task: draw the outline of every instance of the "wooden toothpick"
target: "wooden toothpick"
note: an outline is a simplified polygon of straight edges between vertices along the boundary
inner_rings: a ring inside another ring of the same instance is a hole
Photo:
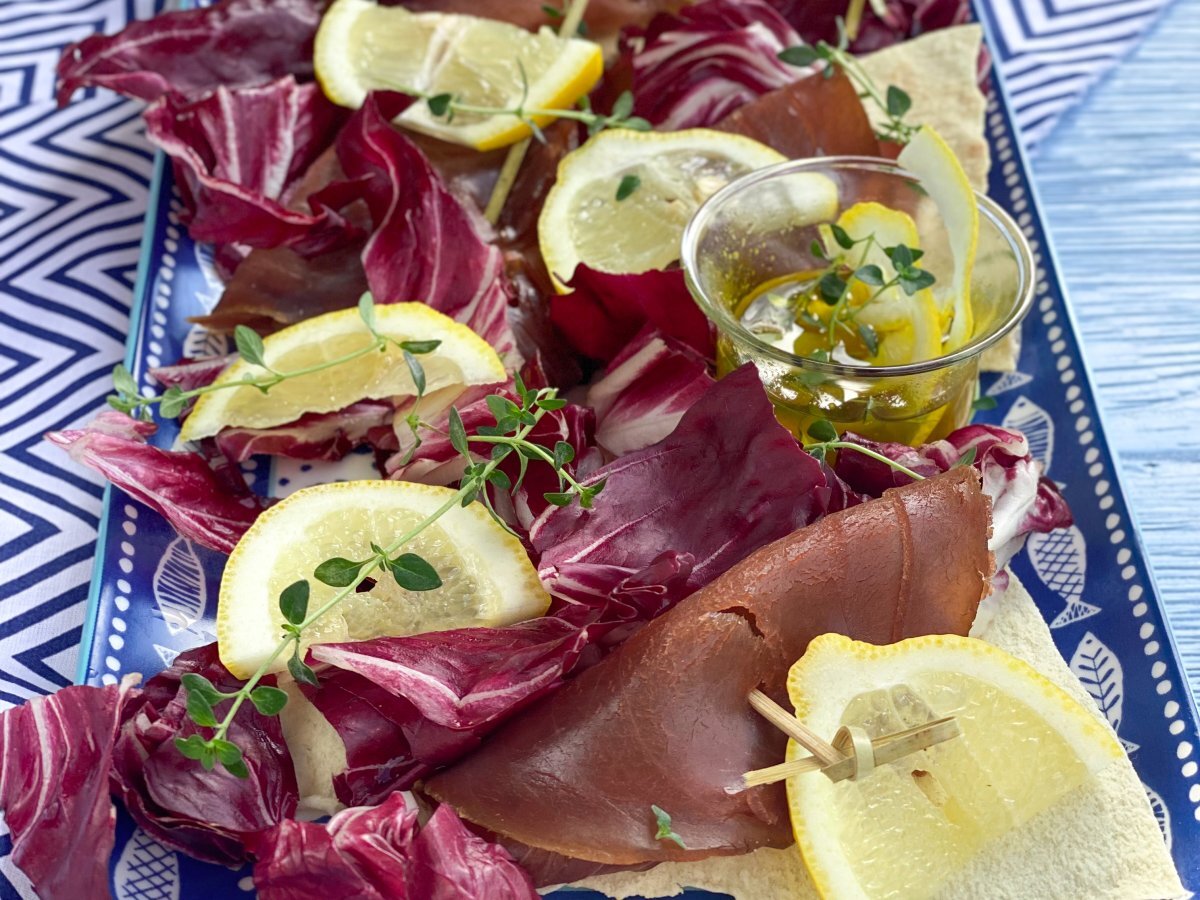
[[[813,771],[820,771],[835,782],[865,776],[878,765],[886,764],[961,735],[961,729],[955,717],[945,717],[904,730],[871,739],[864,730],[855,726],[842,726],[832,743],[827,742],[760,691],[755,690],[749,696],[750,705],[765,718],[806,749],[812,756],[748,772],[743,775],[743,788],[773,783]]]

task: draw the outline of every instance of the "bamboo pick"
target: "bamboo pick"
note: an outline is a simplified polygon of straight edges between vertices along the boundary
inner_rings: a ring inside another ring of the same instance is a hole
[[[510,147],[484,212],[485,219],[493,225],[497,223],[506,201],[529,149],[532,138],[525,138]],[[564,38],[575,37],[588,4],[588,0],[573,0],[564,17],[559,33]]]
[[[833,765],[843,758],[843,754],[797,719],[760,690],[754,689],[749,696],[749,704],[762,716],[806,749],[824,766]]]

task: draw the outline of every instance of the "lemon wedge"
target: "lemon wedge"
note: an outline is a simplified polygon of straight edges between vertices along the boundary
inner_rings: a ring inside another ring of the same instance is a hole
[[[974,326],[970,293],[971,279],[979,236],[979,213],[974,191],[960,161],[943,138],[930,126],[921,128],[899,154],[897,161],[901,166],[920,178],[923,186],[934,202],[944,225],[954,263],[954,277],[948,284],[940,282],[934,286],[934,295],[944,316],[951,319],[942,352],[950,353],[961,348],[970,340]]]
[[[909,296],[897,284],[876,296],[855,313],[856,322],[871,326],[878,336],[878,353],[870,361],[879,366],[899,365],[936,358],[943,351],[939,312],[931,291],[927,287]],[[867,264],[879,266],[885,283],[896,277],[896,269],[884,249],[902,244],[914,250],[921,249],[917,225],[907,213],[873,202],[858,202],[841,213],[836,223],[855,241],[873,237],[872,241],[857,244],[847,252],[841,249],[827,225],[820,228],[827,257],[832,259],[846,252],[849,265],[856,270]]]
[[[569,109],[599,81],[603,71],[603,51],[598,44],[578,38],[564,39],[548,29],[533,33],[505,22],[468,15],[430,12],[414,13],[399,6],[381,6],[371,0],[336,0],[322,19],[313,47],[316,76],[328,98],[340,105],[357,109],[371,90],[403,89],[429,95],[449,94],[463,104],[490,108]],[[416,102],[396,120],[405,127],[482,151],[508,145],[531,135],[529,126],[516,116],[465,114],[435,117],[424,102]],[[552,117],[533,117],[540,127],[548,124]]]
[[[625,129],[612,129],[597,134],[559,163],[556,182],[547,197],[538,221],[538,242],[548,269],[562,293],[580,262],[607,273],[638,273],[666,266],[680,258],[680,239],[688,221],[704,200],[742,174],[785,160],[780,153],[747,137],[705,129],[690,129],[673,132],[637,132]],[[836,210],[836,188],[831,199],[823,198],[815,222],[831,203],[830,217]],[[619,189],[632,185],[632,190],[617,200]]]
[[[310,585],[309,613],[314,612],[338,591],[312,578],[315,567],[329,558],[366,559],[372,555],[371,542],[386,546],[439,508],[456,493],[449,488],[382,480],[331,483],[300,490],[264,512],[236,545],[226,565],[221,584],[216,625],[220,660],[236,677],[249,678],[278,646],[284,621],[278,605],[279,594],[298,579],[308,578]],[[302,650],[313,643],[360,640],[472,626],[500,627],[544,614],[550,602],[520,541],[497,525],[479,502],[464,506],[457,504],[405,545],[402,551],[419,554],[438,572],[443,585],[434,591],[412,592],[401,589],[391,576],[375,571],[371,590],[352,594],[304,631]],[[280,657],[270,670],[283,671],[288,660]]]
[[[338,411],[359,400],[414,396],[417,392],[400,350],[389,344],[385,351],[369,353],[341,364],[279,382],[266,395],[253,386],[230,388],[201,395],[181,430],[181,440],[190,441],[212,436],[225,427],[265,428],[292,422],[304,414]],[[375,306],[376,327],[379,334],[395,340],[441,341],[436,350],[419,357],[426,376],[426,396],[436,393],[446,405],[468,386],[501,383],[506,377],[503,364],[492,347],[467,327],[422,303],[400,303]],[[355,307],[306,319],[263,339],[264,361],[278,372],[294,372],[348,355],[375,341]],[[220,375],[215,384],[227,384],[267,375],[263,368],[240,358]]]
[[[824,635],[816,639],[789,673],[788,689],[798,717],[819,734],[832,736],[841,725],[860,725],[872,738],[954,715],[963,733],[958,737],[881,766],[855,780],[834,782],[816,773],[788,780],[788,797],[799,850],[821,896],[830,898],[931,897],[953,873],[961,871],[987,844],[1050,808],[1124,753],[1115,737],[1075,700],[1026,663],[982,641],[954,636],[928,636],[883,647],[860,643],[838,635]],[[807,755],[803,748],[790,744],[789,759]]]

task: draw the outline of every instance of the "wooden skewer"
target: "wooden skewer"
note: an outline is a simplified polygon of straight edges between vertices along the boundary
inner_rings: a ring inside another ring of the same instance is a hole
[[[946,717],[873,739],[869,738],[861,728],[843,725],[832,744],[826,742],[759,691],[753,691],[749,699],[752,707],[784,732],[810,751],[811,756],[748,772],[743,775],[742,789],[773,783],[813,771],[820,771],[835,782],[868,774],[875,766],[892,762],[910,754],[961,735],[960,723],[953,717]]]

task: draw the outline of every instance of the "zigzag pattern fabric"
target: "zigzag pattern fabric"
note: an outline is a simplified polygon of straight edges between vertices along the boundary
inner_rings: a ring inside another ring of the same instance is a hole
[[[140,120],[141,105],[102,91],[86,91],[61,111],[53,104],[54,68],[62,47],[95,32],[115,32],[131,19],[154,16],[164,0],[0,0],[0,709],[69,684],[74,678],[103,489],[96,479],[41,440],[44,432],[81,425],[101,409],[111,388],[110,369],[122,358],[153,159]],[[1169,0],[979,0],[976,13],[989,19],[998,58],[1027,144],[1034,145],[1076,101],[1135,44]],[[0,831],[0,898],[32,896],[23,878],[8,861],[8,837]]]

